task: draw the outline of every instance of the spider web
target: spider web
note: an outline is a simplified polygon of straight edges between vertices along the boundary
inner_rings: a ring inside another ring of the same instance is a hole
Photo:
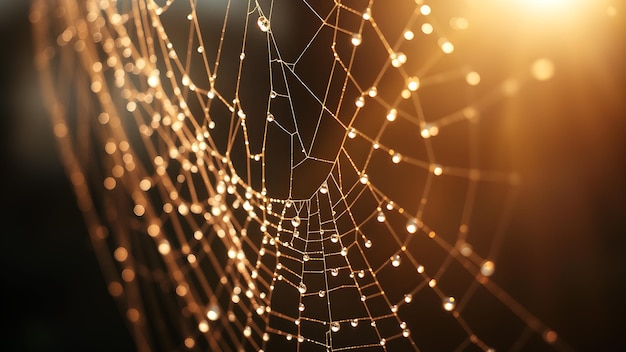
[[[35,1],[31,15],[38,43],[38,64],[64,162],[75,189],[112,296],[116,297],[140,350],[296,350],[300,351],[383,350],[509,350],[564,347],[555,332],[534,317],[491,280],[517,181],[516,174],[482,156],[495,145],[488,139],[495,133],[482,116],[495,103],[515,93],[525,78],[482,77],[462,55],[463,33],[472,22],[463,15],[472,11],[468,1],[399,1],[392,6],[382,1],[152,1],[148,0],[52,1]]]

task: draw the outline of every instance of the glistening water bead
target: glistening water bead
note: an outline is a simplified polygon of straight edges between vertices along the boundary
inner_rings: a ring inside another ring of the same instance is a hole
[[[298,286],[298,291],[302,294],[306,293],[307,289],[307,286],[303,283],[305,282],[300,282]]]
[[[211,305],[208,310],[206,314],[207,318],[212,321],[214,321],[218,320],[221,314],[221,310],[220,310],[219,306],[215,305]]]
[[[453,311],[456,306],[456,300],[455,298],[450,296],[451,297],[445,297],[443,300],[443,308],[447,311]]]
[[[408,232],[411,234],[413,234],[417,232],[418,227],[418,223],[416,219],[415,218],[411,218],[407,221],[406,228],[407,232]]]
[[[257,21],[257,24],[259,28],[262,32],[268,32],[270,28],[270,22],[266,17],[262,16],[260,16]]]

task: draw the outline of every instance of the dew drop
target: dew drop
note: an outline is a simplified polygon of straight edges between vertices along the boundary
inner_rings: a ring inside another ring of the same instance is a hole
[[[386,116],[387,120],[391,122],[396,120],[397,116],[397,110],[395,109],[391,109]]]
[[[325,194],[329,193],[328,192],[328,186],[326,182],[324,182],[320,187],[320,193]]]
[[[339,273],[339,270],[336,268],[332,268],[331,271],[331,275],[335,277],[337,277]]]
[[[400,163],[400,162],[402,159],[402,157],[400,153],[394,153],[392,157],[392,162],[396,164]]]
[[[363,96],[361,96],[355,100],[355,105],[360,108],[364,106],[365,105],[365,101]]]
[[[410,335],[410,330],[407,328],[405,328],[402,333],[403,337],[409,337]]]
[[[303,256],[303,261],[309,261],[310,259],[309,253],[308,255],[306,252]]]
[[[411,303],[411,302],[413,298],[411,294],[405,294],[404,297],[404,301],[407,303]]]
[[[330,237],[331,242],[333,243],[337,243],[339,240],[340,236],[337,234],[332,234]]]
[[[456,305],[456,300],[455,298],[450,296],[443,299],[443,308],[447,311],[453,311]]]
[[[348,136],[350,139],[354,139],[356,137],[356,133],[357,134],[355,129],[354,128],[350,128],[348,131]]]
[[[368,239],[369,240],[366,240],[364,245],[365,245],[366,248],[371,248],[372,246],[372,241]]]
[[[357,46],[359,46],[362,42],[362,38],[361,34],[357,33],[354,33],[351,38],[351,41],[352,45]]]
[[[460,252],[463,256],[468,257],[472,255],[473,251],[472,245],[465,243],[460,246]]]
[[[366,8],[366,9],[362,16],[363,19],[366,20],[366,21],[371,19],[371,10],[370,8]]]
[[[207,318],[212,321],[214,321],[218,320],[221,314],[221,310],[220,310],[219,306],[215,305],[211,305],[208,310],[206,314]]]
[[[407,80],[407,86],[408,90],[412,91],[416,91],[418,90],[420,86],[420,82],[419,78],[415,77],[412,77]]]
[[[390,258],[392,266],[397,267],[401,264],[401,258],[399,254],[396,254]]]
[[[296,216],[291,219],[291,223],[294,227],[298,227],[301,223],[301,219],[298,217],[300,216]]]
[[[267,115],[267,121],[269,122],[273,122],[275,118],[273,114],[269,113]]]
[[[378,92],[376,87],[371,87],[368,92],[368,95],[373,98],[377,96]]]
[[[257,24],[259,28],[262,32],[268,32],[270,28],[270,22],[266,17],[262,16],[260,16],[257,21]]]
[[[159,75],[159,71],[157,70],[153,70],[150,74],[147,80],[148,85],[153,88],[154,88],[159,85],[160,80]]]
[[[359,322],[358,319],[352,319],[350,323],[352,327],[357,327]]]
[[[403,65],[407,60],[407,58],[405,54],[401,52],[397,52],[399,53],[394,53],[390,54],[390,57],[392,66],[397,68]]]
[[[305,310],[305,305],[302,303],[300,303],[298,309],[301,313],[302,312]]]
[[[379,211],[377,215],[377,221],[381,223],[385,221],[386,219],[386,218],[385,214],[381,211]]]
[[[416,219],[415,218],[411,218],[407,221],[406,228],[407,232],[408,232],[411,234],[413,234],[417,232],[418,227],[418,223]]]
[[[307,289],[306,285],[302,282],[300,282],[300,284],[298,286],[298,291],[302,294],[304,294],[305,293]]]
[[[361,175],[360,180],[359,178],[360,183],[365,184],[369,183],[368,182],[368,175],[364,173],[364,174]]]
[[[331,331],[334,332],[338,332],[340,329],[340,323],[338,322],[331,322],[330,327],[331,325]]]
[[[480,270],[481,274],[487,277],[492,276],[495,270],[495,266],[494,262],[489,260],[486,260],[482,262]]]
[[[326,295],[325,291],[321,290],[318,292],[318,296],[321,298],[325,297],[325,293]]]

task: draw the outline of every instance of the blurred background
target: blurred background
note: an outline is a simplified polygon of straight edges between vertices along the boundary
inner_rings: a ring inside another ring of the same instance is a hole
[[[626,255],[626,124],[626,3],[620,0],[576,1],[542,1],[546,3],[561,3],[561,10],[541,5],[523,6],[521,0],[500,1],[502,17],[488,20],[505,28],[506,39],[487,36],[476,39],[476,55],[486,62],[527,62],[530,58],[525,53],[545,52],[555,62],[556,70],[554,78],[526,89],[501,108],[516,117],[507,127],[511,130],[511,165],[521,174],[522,185],[498,264],[496,281],[523,305],[554,329],[576,350],[623,350],[626,342],[621,335],[626,327]],[[29,2],[21,0],[0,0],[0,115],[2,177],[0,198],[2,203],[1,279],[2,283],[0,349],[6,351],[133,351],[133,344],[123,319],[107,292],[105,283],[90,246],[84,224],[58,156],[48,117],[42,103],[33,58],[31,31],[28,15]],[[480,49],[493,47],[498,40],[514,41],[516,50],[496,53]],[[542,3],[538,0],[527,0],[525,4]]]

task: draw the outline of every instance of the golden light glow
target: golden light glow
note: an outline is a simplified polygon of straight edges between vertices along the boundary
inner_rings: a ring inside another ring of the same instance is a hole
[[[476,23],[470,13],[445,14],[433,1],[416,0],[406,18],[393,13],[395,7],[350,8],[350,2],[341,3],[340,11],[362,15],[361,27],[348,27],[341,20],[331,24],[312,4],[305,13],[289,15],[311,21],[333,35],[310,35],[281,20],[280,1],[247,9],[239,3],[220,13],[218,1],[207,2],[216,8],[210,22],[196,10],[196,2],[150,1],[141,6],[126,5],[120,0],[79,1],[37,0],[31,16],[42,42],[40,49],[51,107],[65,106],[77,115],[78,123],[56,111],[53,125],[81,205],[86,205],[89,229],[100,228],[96,249],[114,264],[108,273],[110,295],[126,299],[125,314],[140,342],[152,315],[142,299],[150,294],[177,302],[167,314],[178,319],[170,326],[197,327],[195,332],[185,328],[171,334],[188,348],[219,347],[218,337],[226,340],[224,346],[262,350],[264,342],[285,339],[300,350],[309,342],[331,350],[369,347],[360,339],[340,347],[329,338],[317,337],[308,328],[313,325],[333,336],[366,322],[382,344],[404,350],[417,350],[419,331],[409,329],[418,315],[414,308],[432,304],[451,312],[448,319],[464,319],[452,293],[472,304],[472,291],[456,287],[448,269],[459,266],[468,268],[465,278],[477,285],[490,285],[495,263],[486,258],[485,246],[476,244],[468,219],[440,208],[448,204],[472,215],[484,175],[478,156],[464,158],[466,149],[479,152],[479,115],[489,113],[489,105],[518,93],[529,77],[542,81],[553,77],[556,64],[544,58],[499,78],[464,53]],[[486,291],[536,334],[549,330],[498,289]],[[536,13],[570,6],[566,0],[502,0]],[[339,320],[328,312],[318,315],[310,297],[335,310],[337,289],[359,293],[342,300],[347,315]],[[451,259],[439,265],[415,247],[424,238]],[[467,322],[467,347],[488,350],[482,337],[474,336]],[[446,182],[475,191],[448,195],[438,192]],[[492,172],[488,181],[509,187],[509,172]],[[286,34],[303,43],[289,48],[295,55],[280,55]],[[335,121],[340,138],[335,142],[322,122]],[[294,308],[273,304],[289,296],[300,297]],[[390,271],[407,276],[406,285],[396,285]],[[324,91],[309,76],[310,72],[328,82]],[[416,294],[425,282],[433,297]],[[298,326],[293,330],[276,323],[280,318]],[[388,31],[387,18],[404,21]],[[284,75],[289,67],[289,85],[277,78]],[[316,149],[327,142],[330,156]],[[545,333],[545,342],[556,340],[556,334]],[[67,94],[68,85],[85,94]],[[389,328],[375,326],[381,320],[390,321]],[[183,32],[169,22],[188,25]],[[447,224],[461,222],[458,233]],[[332,77],[347,77],[337,86]],[[328,64],[333,72],[317,72]],[[143,292],[160,285],[161,291]]]
[[[531,66],[531,73],[534,78],[540,81],[545,81],[550,79],[553,77],[555,70],[554,63],[550,60],[546,58],[542,58],[533,62]]]

